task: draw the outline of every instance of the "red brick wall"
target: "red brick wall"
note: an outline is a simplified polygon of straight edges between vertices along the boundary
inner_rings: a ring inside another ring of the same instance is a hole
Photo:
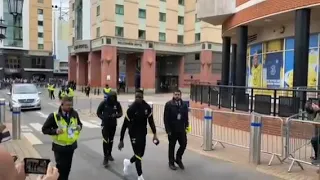
[[[223,24],[223,32],[238,26],[245,23],[252,21],[258,18],[265,17],[266,17],[273,14],[297,9],[302,8],[306,6],[310,6],[319,4],[320,6],[320,0],[268,0],[263,2],[256,5],[252,6],[237,13],[226,20]],[[237,4],[239,4],[243,1],[246,1],[244,0],[237,0]]]
[[[236,3],[236,7],[241,5],[251,0],[237,0]]]
[[[245,112],[239,111],[235,113],[230,113],[231,111],[230,109],[226,109],[222,108],[214,113],[213,123],[219,126],[250,132],[250,114]],[[282,129],[286,126],[285,122],[286,118],[282,118],[282,122],[278,117],[267,116],[262,118],[262,133],[270,135],[282,136],[283,132]],[[306,123],[296,122],[292,122],[290,128],[291,126],[290,133],[291,131],[290,137],[305,139],[310,139],[314,134],[314,126],[310,124]],[[202,104],[194,102],[190,102],[190,107],[195,108],[201,109],[206,108],[210,108],[215,110],[219,109],[215,106],[210,106],[210,107],[206,104]],[[199,119],[203,119],[204,114],[196,110],[192,111],[191,109],[191,114]]]

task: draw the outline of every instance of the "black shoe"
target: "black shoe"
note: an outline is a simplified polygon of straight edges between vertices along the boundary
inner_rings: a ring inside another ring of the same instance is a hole
[[[180,169],[184,170],[185,168],[181,160],[175,160],[175,161],[178,165]]]
[[[111,154],[108,158],[109,161],[114,161],[114,159]]]
[[[170,163],[169,164],[169,168],[172,170],[177,170],[177,168],[174,164]]]
[[[108,158],[104,158],[103,165],[104,167],[108,167]]]

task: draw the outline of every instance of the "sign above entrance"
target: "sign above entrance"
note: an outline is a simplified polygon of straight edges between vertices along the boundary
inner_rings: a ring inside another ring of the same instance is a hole
[[[116,41],[117,46],[121,47],[132,48],[143,49],[147,48],[147,43],[145,41],[141,41],[126,39],[118,39],[120,38],[116,39],[117,43]]]
[[[91,51],[91,44],[90,40],[81,40],[79,41],[75,41],[75,43],[73,47],[74,51],[74,53],[89,52]]]

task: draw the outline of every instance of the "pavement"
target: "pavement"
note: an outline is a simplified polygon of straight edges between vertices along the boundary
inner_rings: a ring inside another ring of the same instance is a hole
[[[186,167],[185,171],[180,170],[174,171],[169,170],[167,162],[167,150],[168,146],[166,136],[162,129],[158,129],[159,137],[161,142],[157,147],[152,143],[151,134],[148,139],[146,151],[143,160],[144,179],[167,180],[192,180],[196,179],[207,180],[217,179],[218,180],[231,180],[235,179],[240,180],[266,180],[289,179],[269,172],[268,165],[265,171],[261,170],[261,166],[255,167],[248,165],[247,160],[241,160],[241,164],[227,157],[233,157],[238,153],[242,157],[241,151],[229,151],[233,148],[226,148],[228,151],[219,152],[213,151],[206,152],[202,151],[200,145],[203,140],[190,136],[188,140],[188,149],[184,156],[184,163]],[[110,167],[107,169],[103,168],[102,163],[103,154],[102,151],[102,141],[100,127],[100,121],[97,117],[90,115],[90,111],[93,113],[102,99],[81,97],[77,94],[78,97],[75,103],[75,108],[80,111],[80,117],[83,124],[83,130],[80,138],[78,142],[79,146],[75,153],[70,180],[86,180],[90,179],[99,180],[105,180],[106,178],[112,180],[130,180],[137,179],[136,172],[134,166],[129,176],[124,177],[122,172],[123,159],[132,157],[133,153],[128,137],[125,138],[125,148],[120,152],[116,148],[119,138],[120,130],[117,129],[113,154],[115,161],[110,163]],[[24,157],[38,157],[49,158],[54,162],[53,153],[51,150],[51,138],[42,134],[41,129],[42,125],[49,114],[57,110],[59,102],[55,100],[49,100],[45,90],[42,95],[42,109],[39,111],[25,111],[21,113],[22,140],[12,141],[5,143],[6,148],[11,152],[16,153],[21,160]],[[170,99],[172,95],[162,95],[154,97],[146,96],[146,100],[161,104]],[[119,99],[124,108],[128,106],[128,100],[134,95],[119,95]],[[0,91],[0,97],[8,98],[5,91]],[[10,113],[7,107],[7,114],[8,124],[10,124]],[[296,178],[291,175],[290,180],[301,178],[301,177]],[[91,110],[88,110],[89,105],[91,101]],[[122,120],[119,120],[119,128]],[[225,152],[232,153],[227,155]],[[315,174],[312,170],[310,173]],[[278,166],[271,166],[273,168]],[[263,171],[263,173],[257,171]],[[272,174],[268,175],[264,173]]]

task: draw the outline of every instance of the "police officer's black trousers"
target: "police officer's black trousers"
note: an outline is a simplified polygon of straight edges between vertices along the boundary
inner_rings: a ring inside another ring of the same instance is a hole
[[[103,147],[104,157],[107,158],[110,156],[111,156],[112,149],[113,145],[113,141],[115,134],[116,130],[116,126],[112,126],[108,127],[109,126],[105,126],[103,127],[102,128],[103,143]]]
[[[74,154],[74,151],[70,151],[62,152],[54,151],[54,153],[56,164],[56,168],[57,168],[59,172],[59,176],[58,180],[68,180],[69,175],[71,170],[73,154]]]
[[[174,164],[175,160],[178,162],[182,160],[182,157],[185,151],[187,144],[187,137],[186,132],[175,132],[168,136],[169,143],[169,147],[168,154],[169,162],[170,164]],[[180,146],[178,150],[176,156],[176,160],[174,157],[175,147],[177,140]]]
[[[142,175],[142,158],[144,155],[146,143],[146,135],[143,135],[139,136],[130,136],[132,146],[134,153],[134,154],[130,160],[131,163],[135,163],[138,176]]]
[[[55,99],[54,93],[55,92],[51,90],[49,91],[50,95],[50,99]]]

